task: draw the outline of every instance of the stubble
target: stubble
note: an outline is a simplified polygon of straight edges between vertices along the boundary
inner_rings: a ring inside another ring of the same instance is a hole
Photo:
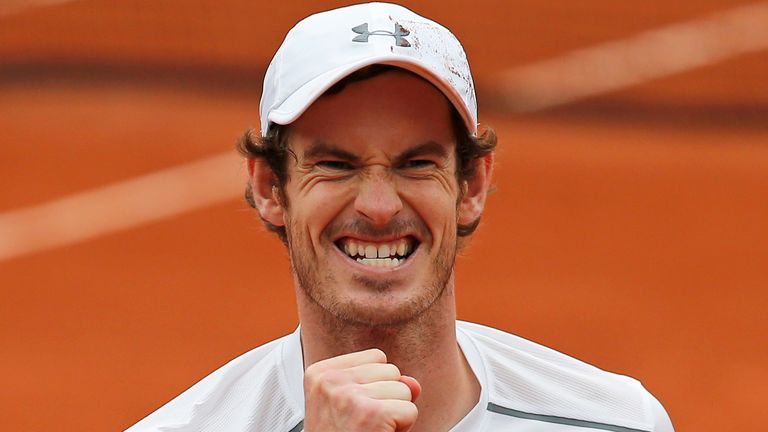
[[[291,228],[294,224],[288,223],[288,242],[292,268],[299,289],[310,302],[321,311],[323,324],[327,331],[343,335],[346,330],[367,330],[372,333],[396,331],[418,320],[444,296],[453,272],[457,250],[455,237],[447,238],[434,260],[429,276],[407,302],[398,301],[391,291],[396,284],[408,282],[391,279],[381,279],[358,275],[352,276],[352,283],[366,293],[366,301],[361,301],[346,294],[335,274],[340,269],[333,269],[319,261],[326,258],[316,256],[309,241]],[[412,231],[418,231],[424,241],[419,247],[431,247],[431,235],[421,221],[394,220],[385,228],[375,228],[363,221],[358,220],[350,223],[329,226],[324,236],[331,238],[332,234],[342,229],[372,236]],[[336,247],[329,241],[324,241],[327,247]],[[324,250],[323,255],[336,252]]]

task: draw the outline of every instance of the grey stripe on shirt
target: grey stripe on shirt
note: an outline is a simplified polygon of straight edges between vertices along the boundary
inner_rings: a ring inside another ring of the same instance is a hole
[[[601,423],[569,418],[547,415],[529,413],[508,408],[489,402],[487,408],[488,411],[504,415],[525,419],[572,426],[582,427],[615,432],[652,432],[650,431]]]

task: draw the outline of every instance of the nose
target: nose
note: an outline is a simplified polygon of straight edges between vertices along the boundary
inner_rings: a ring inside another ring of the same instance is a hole
[[[360,180],[359,189],[354,204],[355,210],[370,220],[373,224],[381,226],[385,225],[391,221],[393,217],[399,213],[403,208],[403,204],[398,193],[394,180],[391,175],[383,169],[372,173],[368,173]]]

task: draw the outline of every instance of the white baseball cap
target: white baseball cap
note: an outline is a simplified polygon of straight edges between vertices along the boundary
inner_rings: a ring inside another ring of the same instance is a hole
[[[386,64],[402,68],[417,74],[435,85],[455,107],[472,135],[477,133],[477,105],[473,81],[466,55],[459,41],[448,29],[401,6],[387,3],[368,3],[349,6],[312,15],[297,23],[288,33],[267,69],[260,106],[261,132],[265,137],[271,123],[285,125],[294,122],[318,98],[333,85],[352,73],[372,64]]]

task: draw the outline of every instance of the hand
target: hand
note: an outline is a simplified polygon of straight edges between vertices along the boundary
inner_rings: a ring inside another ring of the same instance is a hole
[[[386,363],[386,355],[379,348],[347,354],[317,362],[306,369],[304,379],[305,402],[304,432],[408,432],[417,419],[418,412],[414,402],[421,392],[421,386],[414,378],[402,375],[395,365]]]

